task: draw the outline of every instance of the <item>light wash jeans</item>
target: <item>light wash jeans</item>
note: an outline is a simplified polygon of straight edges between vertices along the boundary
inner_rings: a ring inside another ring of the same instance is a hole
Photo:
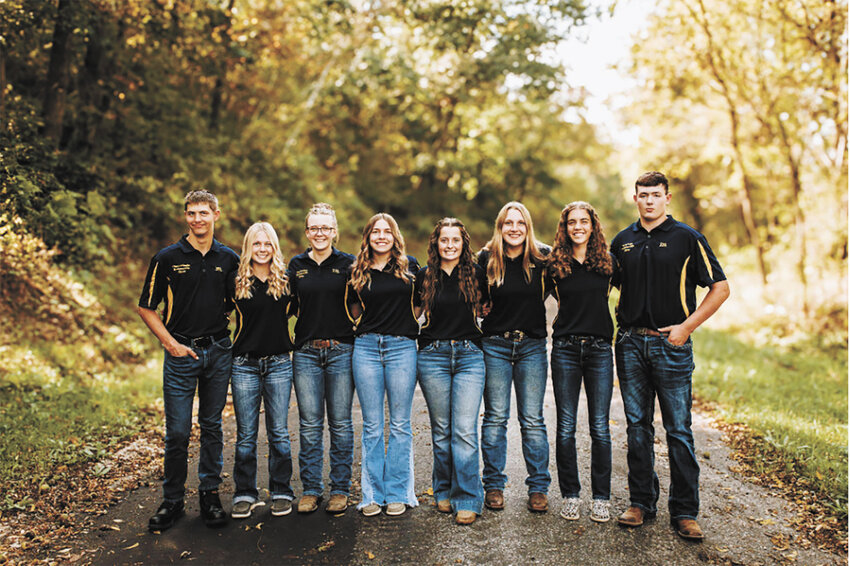
[[[414,478],[411,419],[412,402],[416,383],[416,365],[417,353],[415,340],[404,337],[369,333],[356,337],[352,361],[354,380],[363,415],[361,481],[362,497],[358,510],[372,503],[383,505],[391,503],[403,503],[411,507],[419,505],[414,490]],[[389,405],[389,440],[385,449],[384,441],[384,402],[385,394]]]

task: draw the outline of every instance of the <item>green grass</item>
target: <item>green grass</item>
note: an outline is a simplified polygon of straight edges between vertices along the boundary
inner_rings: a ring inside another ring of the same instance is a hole
[[[139,365],[133,362],[109,361],[109,353],[119,346],[109,337],[87,338],[72,345],[49,341],[28,344],[22,334],[22,340],[0,345],[0,357],[5,361],[0,376],[0,505],[0,510],[25,509],[31,502],[34,487],[61,481],[63,467],[91,461],[101,461],[112,453],[115,446],[140,430],[151,417],[151,409],[160,397],[161,381],[160,369],[156,364]],[[93,473],[109,471],[96,465]]]
[[[695,335],[696,369],[694,375],[694,390],[697,397],[717,404],[724,419],[745,424],[782,455],[789,467],[794,465],[829,502],[838,515],[847,516],[848,448],[847,414],[848,408],[848,361],[846,344],[826,348],[812,343],[783,348],[754,346],[729,333],[704,329]]]

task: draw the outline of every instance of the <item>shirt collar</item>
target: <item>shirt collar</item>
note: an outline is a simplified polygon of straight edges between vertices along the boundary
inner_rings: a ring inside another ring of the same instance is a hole
[[[673,226],[676,222],[672,215],[668,215],[665,221],[661,224],[652,230],[669,231]],[[634,233],[642,230],[646,231],[641,224],[640,219],[638,219],[635,223],[631,225],[631,229]]]
[[[179,240],[178,244],[183,252],[188,253],[196,252],[200,253],[200,251],[193,247],[188,241],[188,234],[184,234],[182,238]],[[218,252],[222,245],[214,238],[209,251],[214,252]]]

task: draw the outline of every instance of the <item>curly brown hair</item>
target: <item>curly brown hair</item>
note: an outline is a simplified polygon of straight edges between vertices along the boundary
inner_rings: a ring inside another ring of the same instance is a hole
[[[376,223],[380,220],[386,221],[390,228],[393,238],[393,245],[389,262],[393,275],[406,282],[410,282],[414,279],[408,271],[409,261],[406,254],[405,243],[397,223],[393,217],[386,213],[376,213],[367,223],[363,231],[360,249],[353,264],[350,279],[352,286],[358,293],[365,287],[369,287],[371,282],[370,271],[373,255],[370,243],[370,235]]]
[[[441,268],[441,260],[438,250],[438,242],[443,228],[455,227],[459,228],[462,240],[462,249],[457,267],[459,275],[459,286],[466,303],[472,308],[475,315],[479,314],[481,296],[475,274],[474,260],[470,245],[470,237],[463,223],[456,218],[445,217],[437,223],[429,238],[427,270],[422,285],[421,296],[423,313],[428,316],[434,300],[439,282],[439,272]]]
[[[573,243],[567,232],[567,225],[569,214],[574,210],[579,209],[587,211],[591,220],[592,229],[587,245],[587,252],[585,262],[586,268],[609,277],[613,272],[613,265],[600,221],[594,209],[589,203],[582,201],[575,201],[566,205],[562,211],[552,251],[548,258],[548,268],[550,275],[560,278],[568,277],[571,273],[571,261],[574,257],[573,248]]]

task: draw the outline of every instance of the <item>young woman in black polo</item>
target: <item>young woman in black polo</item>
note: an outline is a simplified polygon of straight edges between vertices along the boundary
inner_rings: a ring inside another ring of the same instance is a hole
[[[350,285],[361,313],[357,324],[352,366],[356,388],[363,415],[361,484],[362,499],[358,507],[364,516],[378,515],[386,504],[386,515],[402,515],[408,507],[418,506],[414,489],[411,414],[416,378],[416,339],[419,328],[413,305],[414,279],[419,267],[415,258],[406,255],[404,241],[396,222],[390,214],[380,213],[373,216],[364,228],[361,247],[352,269]],[[384,401],[385,393],[389,404],[389,439],[385,450],[384,437]]]
[[[337,220],[333,206],[319,202],[311,207],[305,219],[305,234],[311,248],[290,260],[288,273],[292,292],[298,303],[293,359],[295,392],[298,402],[300,425],[300,441],[299,464],[303,493],[298,505],[298,513],[308,513],[316,510],[323,491],[323,435],[326,406],[330,443],[330,498],[325,508],[328,513],[343,513],[348,506],[353,458],[353,440],[352,405],[354,390],[351,362],[354,339],[354,322],[346,306],[347,285],[354,256],[340,251],[334,247],[337,237]]]
[[[237,423],[237,437],[234,470],[235,490],[231,515],[236,519],[250,517],[253,509],[261,504],[256,484],[258,427],[261,401],[264,405],[269,451],[269,490],[271,494],[271,513],[276,516],[289,514],[294,493],[290,485],[292,465],[287,419],[292,379],[292,367],[290,356],[293,347],[288,328],[288,319],[292,302],[286,270],[277,235],[271,225],[263,221],[252,225],[245,234],[239,268],[230,281],[230,297],[234,299],[236,314],[236,336],[234,340],[231,386]]]
[[[575,432],[580,391],[583,380],[587,398],[589,427],[591,439],[591,472],[592,502],[590,519],[597,522],[607,522],[609,517],[611,462],[611,443],[609,429],[609,411],[613,387],[613,360],[612,356],[613,324],[608,305],[608,298],[616,263],[608,249],[599,218],[591,205],[578,200],[569,204],[563,209],[548,267],[558,302],[558,314],[553,324],[553,346],[551,356],[552,378],[558,414],[556,456],[561,495],[564,500],[561,515],[566,520],[580,519],[580,487],[577,465]]]
[[[507,422],[510,415],[511,383],[515,387],[523,450],[527,470],[528,508],[535,513],[548,511],[548,490],[551,479],[548,471],[549,447],[543,415],[543,403],[547,379],[545,299],[547,293],[544,258],[550,249],[535,239],[531,217],[525,206],[518,202],[508,202],[497,215],[492,239],[479,254],[478,263],[486,269],[491,307],[482,324],[484,336],[483,345],[486,373],[482,430],[483,475],[486,507],[501,510],[504,506],[503,491],[508,480],[504,472],[507,452]]]

